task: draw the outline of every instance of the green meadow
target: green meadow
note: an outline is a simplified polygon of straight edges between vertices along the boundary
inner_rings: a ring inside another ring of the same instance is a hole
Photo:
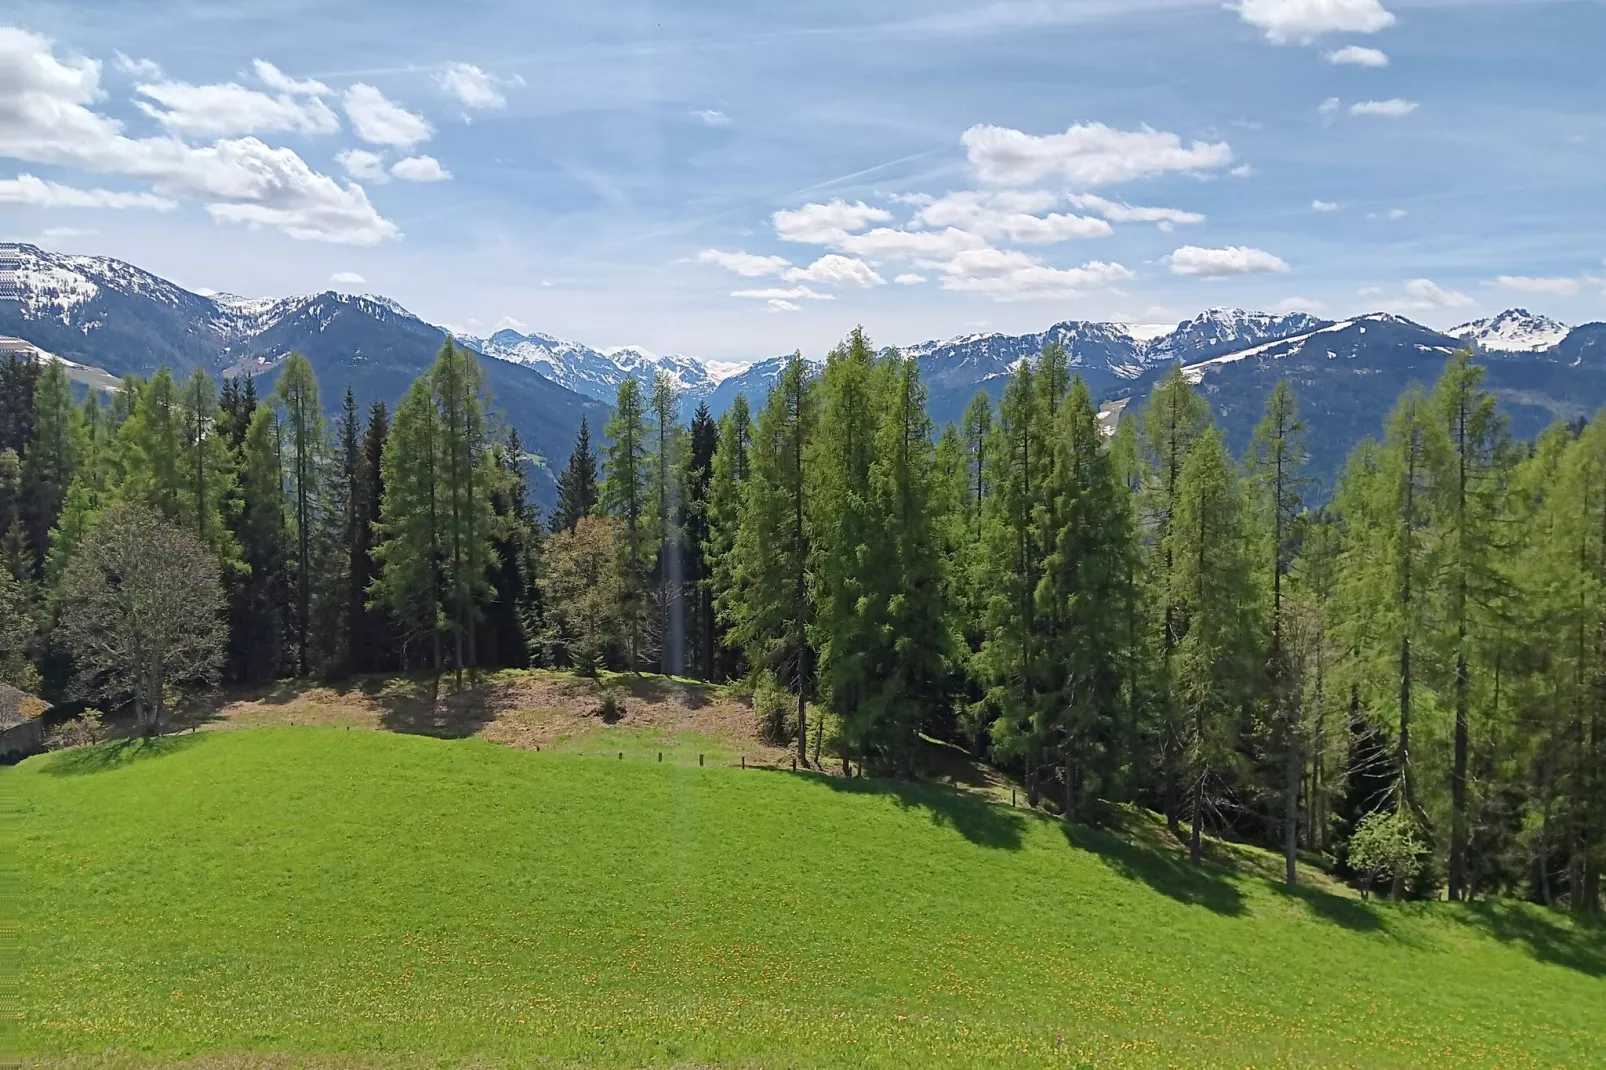
[[[1089,830],[942,787],[654,760],[644,749],[611,758],[337,728],[269,727],[109,744],[40,756],[1,773],[17,1013],[7,1043],[26,1065],[525,1066],[1600,1066],[1606,1047],[1606,930],[1530,906],[1368,902],[1327,891],[1290,892],[1242,867],[1194,866],[1141,837]]]

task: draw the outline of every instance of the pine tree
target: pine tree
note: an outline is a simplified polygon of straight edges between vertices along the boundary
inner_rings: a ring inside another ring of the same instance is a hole
[[[443,599],[454,641],[454,665],[460,686],[463,669],[477,666],[476,637],[480,600],[492,594],[487,573],[492,560],[492,498],[501,478],[488,428],[488,406],[482,370],[473,351],[457,346],[448,338],[430,371],[434,404],[439,414],[439,478],[436,493],[441,523],[441,547],[444,576]]]
[[[1488,611],[1496,602],[1503,583],[1497,564],[1503,558],[1500,533],[1503,491],[1509,457],[1504,418],[1496,414],[1496,396],[1481,387],[1485,369],[1472,364],[1472,352],[1462,349],[1451,358],[1433,393],[1432,404],[1446,433],[1445,467],[1437,479],[1444,574],[1440,577],[1446,596],[1448,643],[1452,651],[1454,720],[1451,783],[1452,825],[1449,864],[1449,899],[1466,898],[1469,827],[1469,782],[1470,720],[1474,681],[1474,663],[1488,644],[1495,624]]]
[[[30,441],[22,458],[21,475],[21,512],[32,555],[36,561],[43,561],[50,547],[49,534],[64,507],[70,487],[88,449],[82,414],[73,403],[70,383],[61,364],[51,360],[39,371],[35,387]]]
[[[180,467],[182,425],[177,386],[171,373],[164,367],[139,387],[137,405],[118,430],[118,449],[121,471],[116,481],[121,499],[146,505],[170,521],[179,522],[184,494],[189,483]]]
[[[753,428],[747,398],[739,394],[726,414],[721,417],[709,494],[709,526],[704,555],[709,565],[714,628],[712,677],[719,679],[741,674],[739,647],[728,641],[727,632],[739,612],[744,596],[743,577],[749,574],[736,554],[747,482],[750,475]]]
[[[291,529],[294,535],[296,667],[298,675],[305,676],[311,669],[310,653],[313,568],[313,544],[322,506],[319,497],[326,460],[326,436],[317,380],[309,361],[300,354],[292,353],[281,371],[273,399],[280,414],[280,434],[285,454],[283,470],[291,512]]]
[[[1267,577],[1270,596],[1265,684],[1280,748],[1284,756],[1283,774],[1285,883],[1296,884],[1299,790],[1304,767],[1298,704],[1292,690],[1291,652],[1287,644],[1288,610],[1284,603],[1284,585],[1298,542],[1304,490],[1308,482],[1301,473],[1307,457],[1304,442],[1304,423],[1299,417],[1294,395],[1286,380],[1279,380],[1266,402],[1263,418],[1255,428],[1246,458],[1250,509],[1264,545],[1258,549],[1260,571]]]
[[[1149,470],[1143,491],[1141,510],[1153,555],[1147,571],[1159,612],[1155,687],[1158,772],[1162,783],[1161,806],[1173,835],[1178,831],[1184,733],[1186,729],[1172,691],[1173,660],[1180,637],[1181,621],[1177,605],[1168,600],[1177,588],[1171,534],[1184,462],[1193,445],[1210,424],[1210,411],[1183,374],[1180,365],[1173,365],[1153,390],[1143,416],[1144,447]]]
[[[974,661],[987,687],[987,703],[998,716],[991,726],[992,745],[1000,757],[1023,759],[1025,763],[1028,804],[1036,806],[1040,787],[1038,776],[1044,742],[1040,729],[1039,646],[1035,596],[1043,562],[1036,521],[1049,449],[1041,415],[1042,396],[1032,368],[1022,361],[1007,385],[1000,405],[991,454],[991,486],[983,522],[986,555],[982,583],[987,591],[986,638]]]
[[[870,573],[889,568],[880,518],[872,505],[871,473],[890,376],[861,331],[856,329],[846,342],[832,350],[820,381],[821,411],[817,444],[811,465],[809,533],[813,548],[811,595],[817,610],[813,644],[819,653],[818,670],[822,700],[843,719],[850,749],[870,746],[869,728],[875,714],[863,709],[885,665],[877,660],[877,634],[885,625],[877,615],[885,606],[870,593],[878,578]]]
[[[1207,783],[1225,768],[1233,743],[1230,734],[1234,714],[1252,695],[1258,673],[1251,570],[1240,494],[1231,459],[1214,427],[1207,429],[1190,448],[1179,479],[1169,543],[1173,566],[1171,599],[1177,629],[1175,685],[1178,702],[1186,717],[1188,782],[1192,793],[1190,857],[1197,864],[1201,857]]]
[[[381,400],[371,403],[360,446],[358,489],[355,496],[356,528],[355,558],[352,564],[351,593],[356,602],[353,608],[361,622],[354,636],[354,657],[358,672],[386,671],[400,664],[399,651],[395,650],[396,623],[388,605],[371,603],[370,594],[379,572],[374,552],[384,496],[383,456],[390,429],[388,408]]]
[[[809,636],[814,611],[808,589],[810,559],[808,458],[816,431],[817,390],[800,355],[794,353],[770,393],[747,452],[752,474],[745,480],[741,514],[733,556],[735,563],[727,612],[731,642],[742,649],[750,673],[768,671],[786,684],[798,703],[797,727],[799,760],[807,763],[806,705],[812,681]]]
[[[581,518],[591,514],[598,504],[597,460],[591,449],[587,419],[582,416],[581,426],[567,466],[557,479],[557,503],[551,518],[551,531],[573,531]]]
[[[439,492],[441,460],[439,418],[427,377],[415,382],[398,406],[383,448],[382,467],[383,493],[373,555],[380,571],[369,589],[370,607],[387,606],[402,628],[403,655],[415,641],[428,640],[428,663],[437,674],[441,667],[440,633],[444,625],[443,568],[443,506]]]
[[[1106,790],[1117,787],[1119,728],[1126,671],[1121,621],[1131,574],[1130,561],[1134,548],[1127,494],[1102,443],[1091,393],[1078,375],[1056,418],[1038,523],[1040,543],[1047,552],[1034,596],[1037,619],[1044,623],[1042,732],[1058,751],[1061,769],[1062,811],[1069,820],[1076,817],[1089,780]]]
[[[686,588],[693,602],[688,647],[695,652],[696,673],[703,679],[713,679],[715,675],[717,629],[714,617],[714,586],[708,550],[712,532],[712,499],[715,459],[719,445],[719,429],[706,404],[700,402],[691,421],[680,480],[686,494],[683,515],[683,537]]]
[[[294,548],[291,507],[285,495],[280,426],[277,411],[265,405],[253,409],[242,445],[240,461],[240,512],[235,532],[248,575],[231,591],[229,610],[229,644],[226,661],[228,676],[238,680],[261,682],[295,670]]]
[[[931,711],[944,709],[954,637],[944,598],[945,581],[942,538],[937,510],[932,432],[917,360],[893,355],[889,360],[890,381],[870,474],[872,523],[878,528],[871,543],[879,550],[868,558],[874,566],[864,579],[873,615],[880,623],[873,635],[877,673],[872,682],[872,701],[859,729],[861,753],[869,748],[875,763],[910,778],[915,772],[915,754],[921,728],[928,725]]]
[[[228,524],[228,513],[235,495],[236,476],[233,455],[220,428],[221,415],[215,385],[203,370],[197,368],[183,386],[178,404],[180,431],[178,467],[182,484],[179,512],[181,524],[217,557],[224,571],[226,584],[238,563],[238,548]]]
[[[660,671],[666,675],[685,675],[685,573],[682,538],[684,491],[682,483],[683,433],[679,424],[680,392],[668,375],[661,371],[656,375],[650,398],[650,428],[653,440],[651,469],[652,529],[651,540],[657,548],[657,585],[653,600],[656,609]]]
[[[526,455],[516,429],[508,429],[506,441],[496,444],[495,454],[500,475],[492,499],[495,533],[491,544],[492,594],[484,603],[482,611],[487,625],[481,653],[486,662],[504,667],[523,668],[530,664],[531,640],[542,632],[540,596],[536,585],[542,527],[534,507],[529,503],[525,475]]]
[[[649,514],[652,498],[648,418],[638,381],[627,377],[618,387],[614,416],[607,425],[601,502],[607,512],[621,522],[622,569],[627,667],[639,672],[645,655],[643,619],[647,611],[648,581],[655,555]]]

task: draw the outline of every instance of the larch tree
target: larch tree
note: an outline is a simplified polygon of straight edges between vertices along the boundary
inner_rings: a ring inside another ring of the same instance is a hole
[[[1286,885],[1293,886],[1297,879],[1299,791],[1305,767],[1298,701],[1293,693],[1294,677],[1286,634],[1289,626],[1284,587],[1298,547],[1304,492],[1309,483],[1302,473],[1308,456],[1304,441],[1305,423],[1299,416],[1294,394],[1285,379],[1278,382],[1267,399],[1262,418],[1253,432],[1246,458],[1249,507],[1253,530],[1258,536],[1256,570],[1264,578],[1263,589],[1269,590],[1268,635],[1264,674],[1266,693],[1278,738],[1275,745],[1283,755],[1283,841]]]
[[[810,634],[814,607],[809,593],[811,501],[808,459],[818,424],[816,385],[800,355],[793,354],[776,383],[757,422],[747,454],[752,472],[743,483],[741,514],[733,554],[736,564],[725,614],[730,626],[730,641],[742,650],[750,673],[769,671],[788,686],[796,701],[799,760],[807,763],[807,702],[812,681]]]
[[[644,648],[644,618],[648,610],[648,580],[657,551],[652,536],[651,440],[647,410],[638,381],[627,377],[618,387],[614,415],[607,425],[600,502],[607,512],[619,520],[622,563],[626,657],[629,670],[639,672],[647,652]]]
[[[1206,429],[1189,450],[1178,481],[1172,527],[1169,534],[1172,588],[1169,601],[1175,610],[1176,642],[1174,687],[1185,721],[1187,782],[1191,796],[1190,858],[1197,864],[1201,858],[1207,787],[1225,767],[1233,746],[1232,730],[1235,714],[1253,696],[1258,658],[1251,561],[1238,479],[1217,429]]]
[[[306,676],[311,668],[310,648],[314,566],[313,543],[320,517],[320,493],[327,450],[326,432],[317,379],[306,357],[292,352],[281,371],[274,395],[274,403],[279,412],[284,474],[294,542],[296,668],[298,675]]]

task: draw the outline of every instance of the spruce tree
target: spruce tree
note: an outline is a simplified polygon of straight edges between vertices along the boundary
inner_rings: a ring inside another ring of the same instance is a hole
[[[655,378],[650,398],[652,530],[651,539],[657,549],[657,585],[653,601],[656,609],[660,672],[666,675],[685,675],[685,568],[682,539],[684,492],[682,481],[683,433],[679,423],[680,393],[672,378],[660,371]]]
[[[598,504],[598,484],[597,461],[591,447],[587,420],[583,415],[579,432],[567,465],[557,478],[557,502],[551,518],[551,530],[555,533],[559,531],[573,531],[581,518],[591,514]]]
[[[686,589],[693,605],[688,635],[690,650],[694,652],[696,673],[703,679],[712,679],[715,675],[717,632],[714,616],[714,585],[708,552],[712,531],[712,499],[715,457],[719,446],[719,429],[706,404],[700,402],[690,423],[680,479],[685,494],[682,535]]]
[[[51,360],[39,371],[34,390],[31,439],[22,458],[21,473],[21,512],[33,558],[42,562],[49,550],[49,534],[64,507],[69,490],[88,449],[82,414],[72,401],[71,385],[61,364]]]

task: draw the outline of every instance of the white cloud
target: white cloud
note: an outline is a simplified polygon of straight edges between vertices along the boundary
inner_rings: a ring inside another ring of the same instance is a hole
[[[342,285],[362,285],[366,283],[366,279],[358,273],[350,271],[341,271],[330,275],[329,282]]]
[[[903,273],[898,275],[892,280],[895,284],[908,286],[911,285],[917,285],[928,280],[926,277],[917,273]]]
[[[1404,218],[1409,214],[1406,210],[1398,208],[1392,208],[1386,214],[1386,218],[1391,221],[1395,221]]]
[[[1234,6],[1243,20],[1265,31],[1267,40],[1275,44],[1299,43],[1306,44],[1326,33],[1375,33],[1394,24],[1397,19],[1377,0],[1242,0]]]
[[[370,143],[406,148],[428,139],[432,132],[431,127],[423,117],[408,111],[388,99],[378,88],[358,82],[347,89],[342,97],[345,111],[359,137]]]
[[[1061,177],[1078,185],[1093,186],[1122,182],[1158,173],[1203,171],[1232,163],[1233,152],[1225,142],[1184,144],[1176,134],[1146,128],[1123,132],[1100,123],[1074,124],[1063,133],[1038,137],[1014,129],[982,124],[967,129],[960,138],[973,168],[981,180],[1000,185],[1028,185],[1050,177]]]
[[[515,84],[511,80],[505,81],[472,64],[460,62],[452,62],[434,76],[437,85],[466,108],[479,110],[504,108],[508,102],[501,88],[504,84]],[[516,84],[523,83],[521,78]]]
[[[1071,239],[1106,236],[1112,232],[1108,223],[1102,220],[1060,213],[1036,215],[1058,201],[1057,195],[1044,191],[1023,192],[1011,191],[998,192],[962,191],[930,200],[912,219],[910,226],[954,227],[984,238],[1006,235],[1014,241],[1027,244],[1052,244]]]
[[[774,275],[791,266],[785,257],[750,254],[744,251],[726,251],[709,248],[702,250],[696,258],[698,262],[715,264],[744,277],[759,277]]]
[[[1430,279],[1422,278],[1407,281],[1404,285],[1407,298],[1388,301],[1382,305],[1384,310],[1398,312],[1415,312],[1468,307],[1476,303],[1474,299],[1463,293],[1445,290]]]
[[[1243,178],[1247,178],[1251,177],[1256,173],[1252,165],[1242,164],[1231,169],[1229,173],[1232,177]]]
[[[1337,203],[1314,199],[1311,205],[1312,210],[1321,213],[1331,213],[1339,211],[1340,206]]]
[[[1305,312],[1310,313],[1322,313],[1328,311],[1328,305],[1318,300],[1297,296],[1282,299],[1272,306],[1272,311],[1282,313]]]
[[[160,197],[200,199],[214,219],[274,226],[292,237],[348,243],[371,243],[398,236],[397,226],[374,211],[360,185],[342,185],[310,168],[292,149],[271,147],[254,137],[219,140],[208,146],[192,146],[173,136],[130,138],[122,134],[122,124],[90,108],[101,96],[99,62],[84,58],[56,59],[50,39],[17,28],[0,28],[0,156],[149,182]]]
[[[37,208],[107,208],[116,209],[139,208],[167,211],[176,207],[176,201],[148,192],[127,192],[102,189],[83,189],[45,180],[23,173],[12,179],[0,179],[0,203],[25,205]]]
[[[833,244],[845,233],[859,230],[873,222],[883,222],[892,220],[892,214],[884,209],[872,207],[861,202],[848,203],[835,198],[827,204],[811,203],[796,209],[783,209],[773,213],[772,220],[776,233],[782,240],[815,244]]]
[[[969,232],[950,227],[939,231],[908,231],[890,228],[876,228],[862,234],[843,234],[831,244],[847,252],[870,258],[945,257],[961,251],[984,248],[987,244],[985,240]]]
[[[41,238],[48,240],[58,240],[97,235],[99,230],[70,227],[49,227],[43,229],[40,233]]]
[[[1501,275],[1495,281],[1500,288],[1527,293],[1537,293],[1570,296],[1578,293],[1579,287],[1577,280],[1565,277],[1532,277]]]
[[[150,80],[161,78],[162,74],[161,67],[154,61],[143,58],[135,59],[117,50],[114,54],[114,62],[117,68],[122,72],[139,79]]]
[[[201,85],[169,81],[136,85],[136,92],[154,102],[136,101],[136,106],[172,132],[193,137],[212,137],[258,133],[294,133],[314,135],[334,133],[340,125],[334,112],[317,97],[299,97],[284,93],[274,96],[233,83]]]
[[[1352,45],[1325,53],[1325,57],[1330,64],[1359,66],[1371,68],[1384,68],[1390,63],[1387,54],[1378,49],[1361,46]]]
[[[766,303],[768,310],[772,312],[795,312],[800,311],[800,306],[789,300],[775,298],[771,298]]]
[[[433,156],[419,155],[399,160],[391,166],[390,173],[396,177],[406,181],[424,183],[449,180],[452,176]]]
[[[385,169],[383,158],[378,154],[364,149],[350,149],[337,154],[337,160],[351,177],[382,184],[389,181],[389,174]]]
[[[1119,264],[1095,261],[1070,269],[1060,269],[1043,264],[1039,259],[1019,251],[985,248],[961,252],[945,262],[923,262],[941,273],[940,285],[946,290],[978,294],[1002,301],[1030,300],[1073,296],[1089,288],[1097,288],[1134,277],[1130,270]]]
[[[1203,223],[1207,219],[1203,214],[1162,207],[1141,207],[1113,201],[1091,194],[1080,194],[1067,197],[1071,204],[1082,209],[1093,211],[1114,223],[1142,222],[1158,223],[1163,230],[1169,230],[1172,226]]]
[[[722,111],[714,109],[694,110],[691,115],[706,125],[714,127],[730,125],[731,121],[730,117]]]
[[[748,289],[733,291],[730,296],[740,298],[774,301],[787,301],[797,299],[824,300],[834,300],[833,295],[816,291],[804,286],[789,288],[776,288]]]
[[[809,281],[828,284],[866,288],[884,284],[885,280],[862,260],[835,254],[826,254],[806,267],[792,268],[784,272],[782,277],[788,281]]]
[[[1319,115],[1325,118],[1329,118],[1336,115],[1342,107],[1341,100],[1337,97],[1329,97],[1320,104],[1317,110]]]
[[[259,80],[271,89],[291,95],[308,95],[317,96],[326,95],[331,92],[328,86],[316,80],[296,80],[271,63],[257,58],[253,63],[254,70]]]
[[[1202,279],[1212,279],[1253,274],[1286,273],[1290,267],[1281,258],[1262,250],[1239,246],[1212,249],[1190,246],[1180,247],[1163,259],[1173,274]]]
[[[1399,118],[1410,114],[1419,108],[1419,103],[1398,98],[1393,98],[1388,100],[1359,102],[1351,106],[1349,110],[1351,115],[1391,118]]]

